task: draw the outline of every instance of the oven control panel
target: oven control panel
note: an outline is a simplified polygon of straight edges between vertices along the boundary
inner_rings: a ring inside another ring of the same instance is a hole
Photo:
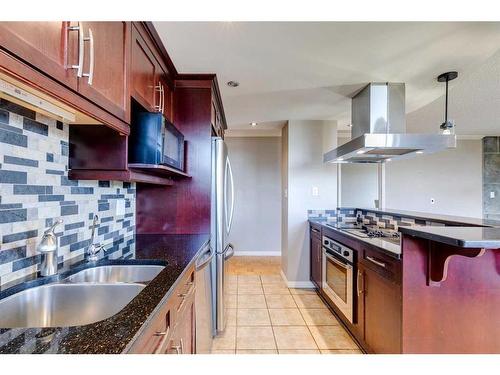
[[[342,244],[341,244],[330,238],[325,236],[323,236],[322,241],[323,246],[327,251],[335,254],[347,260],[352,263],[354,262],[354,250],[351,249]]]

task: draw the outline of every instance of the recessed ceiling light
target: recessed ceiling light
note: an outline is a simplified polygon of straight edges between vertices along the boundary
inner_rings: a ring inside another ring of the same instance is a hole
[[[229,81],[228,80],[227,85],[230,87],[234,88],[239,86],[239,82],[235,81]]]
[[[363,150],[359,150],[358,152],[357,150],[357,154],[363,154],[367,151]]]
[[[255,122],[251,122],[251,124],[249,124],[253,127],[257,126],[257,123]]]

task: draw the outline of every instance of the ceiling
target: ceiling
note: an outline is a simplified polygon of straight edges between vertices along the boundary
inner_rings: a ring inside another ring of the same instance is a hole
[[[319,119],[337,120],[341,130],[346,130],[350,120],[350,97],[367,83],[373,81],[406,82],[406,112],[412,112],[434,101],[444,93],[444,87],[434,79],[443,71],[458,70],[461,78],[449,83],[451,87],[472,72],[498,50],[500,45],[500,23],[454,22],[269,22],[155,22],[154,24],[178,70],[184,73],[217,73],[229,129],[252,129],[249,124],[254,121],[260,124],[254,128],[273,129],[287,120]],[[225,83],[231,80],[238,81],[241,86],[230,89]]]

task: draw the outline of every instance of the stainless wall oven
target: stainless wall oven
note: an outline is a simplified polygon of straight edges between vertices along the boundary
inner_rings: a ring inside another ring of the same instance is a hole
[[[352,324],[354,322],[354,313],[353,309],[354,303],[354,251],[351,249],[323,235],[322,241],[323,247],[323,275],[322,286],[324,291],[336,306]]]

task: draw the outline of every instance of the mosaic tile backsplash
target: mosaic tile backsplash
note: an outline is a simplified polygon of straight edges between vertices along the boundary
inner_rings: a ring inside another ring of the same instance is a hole
[[[99,215],[99,224],[96,230],[94,241],[105,245],[134,234],[135,230],[135,199],[136,189],[133,183],[110,181],[77,181],[68,179],[69,131],[68,125],[54,120],[0,98],[0,285],[36,272],[40,261],[40,256],[37,252],[37,246],[44,231],[55,219],[60,218],[65,222],[56,229],[59,240],[59,262],[82,255],[90,243],[91,225],[94,214]]]
[[[375,225],[382,228],[397,230],[399,226],[444,226],[444,223],[427,220],[418,219],[401,215],[393,215],[376,212],[371,212],[370,210],[366,210],[354,208],[340,208],[332,210],[308,210],[308,218],[325,220],[329,222],[350,223],[356,222],[358,215],[361,219],[363,224],[371,225]]]
[[[500,220],[500,137],[490,137],[483,137],[483,214],[486,219]],[[493,192],[493,198],[491,195]]]

